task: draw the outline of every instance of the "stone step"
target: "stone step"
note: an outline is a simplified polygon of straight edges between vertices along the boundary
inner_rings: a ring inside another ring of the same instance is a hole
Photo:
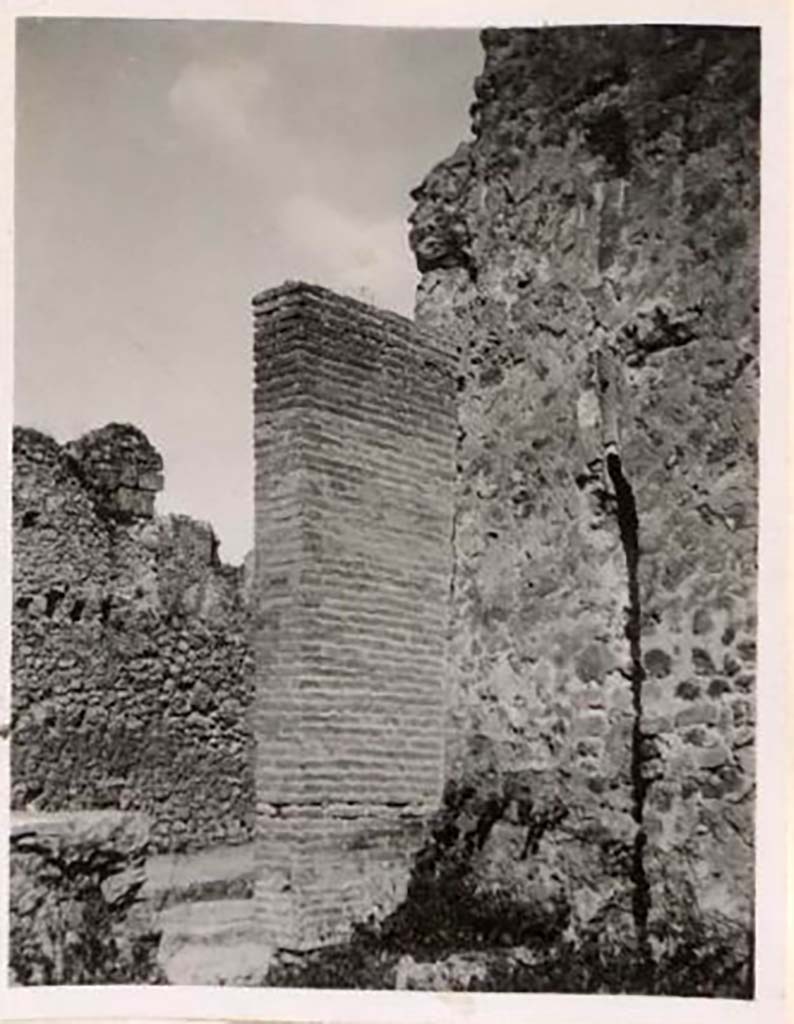
[[[163,966],[169,983],[176,985],[262,985],[272,953],[255,942],[240,942],[223,948],[204,945],[185,945],[174,953]]]
[[[153,856],[147,861],[146,870],[147,879],[143,894],[157,911],[179,903],[210,900],[243,899],[252,896],[255,876],[254,843],[235,846],[221,846],[202,851],[183,854],[165,854]]]
[[[162,932],[159,961],[170,984],[259,984],[267,971],[270,953],[257,938],[253,914],[254,902],[250,899],[206,900],[189,903],[178,903],[161,910],[156,917]]]
[[[158,912],[157,922],[163,933],[162,943],[174,946],[188,943],[225,945],[253,935],[255,930],[253,918],[253,901],[249,899],[236,900],[211,900],[176,904]]]

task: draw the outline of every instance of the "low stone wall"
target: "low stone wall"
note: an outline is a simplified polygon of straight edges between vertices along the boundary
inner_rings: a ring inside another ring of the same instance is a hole
[[[148,823],[143,815],[104,811],[13,815],[10,836],[10,923],[9,984],[64,984],[152,982],[162,980],[156,962],[159,937],[152,908],[141,895],[145,880],[145,861],[149,846]]]

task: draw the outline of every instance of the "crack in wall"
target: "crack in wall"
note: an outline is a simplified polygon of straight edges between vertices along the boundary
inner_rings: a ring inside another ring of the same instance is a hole
[[[630,652],[630,674],[633,714],[631,750],[632,815],[637,827],[632,849],[631,881],[633,886],[632,907],[640,956],[647,964],[652,960],[648,937],[648,919],[650,907],[650,887],[645,869],[644,854],[648,836],[644,826],[644,807],[648,784],[643,772],[642,692],[645,673],[642,663],[641,630],[641,604],[638,575],[640,555],[638,514],[633,490],[623,471],[621,460],[613,445],[607,445],[606,468],[615,493],[618,524],[627,569],[628,585],[628,611],[626,631]]]

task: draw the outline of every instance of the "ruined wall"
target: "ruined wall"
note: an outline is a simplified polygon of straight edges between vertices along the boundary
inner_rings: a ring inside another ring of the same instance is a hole
[[[752,928],[758,338],[758,34],[755,30],[624,26],[484,32],[485,69],[476,82],[472,140],[432,171],[415,193],[411,240],[421,273],[416,319],[446,337],[458,356],[459,431],[451,662],[447,681],[449,775],[523,794],[494,828],[478,865],[483,883],[544,901],[562,893],[578,919],[607,927],[610,900],[616,928],[634,924],[641,945],[651,941],[660,916],[726,914],[738,928]]]
[[[109,810],[13,814],[10,821],[8,882],[9,890],[9,934],[8,979],[9,985],[59,985],[125,983],[154,984],[162,979],[156,963],[160,935],[151,903],[139,895],[146,881],[145,864],[149,846],[148,823],[143,815]]]
[[[424,819],[440,802],[443,768],[442,684],[451,560],[454,395],[450,359],[407,320],[300,282],[260,294],[255,300],[256,600],[258,899],[261,928],[275,946],[305,948],[343,937],[353,921],[388,913],[404,895],[412,856],[421,842]]]
[[[251,700],[250,657],[240,570],[220,565],[212,528],[183,516],[154,517],[154,498],[162,483],[162,459],[136,428],[113,424],[64,446],[34,430],[15,428],[13,494],[12,806],[42,810],[113,808],[145,810],[152,819],[152,842],[158,849],[182,849],[250,839],[253,821],[252,741],[247,711]]]

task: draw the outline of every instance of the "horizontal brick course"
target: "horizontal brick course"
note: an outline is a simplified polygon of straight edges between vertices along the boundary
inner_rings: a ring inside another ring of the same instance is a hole
[[[450,572],[455,429],[454,384],[451,361],[432,336],[403,319],[313,286],[295,283],[254,298],[257,603],[257,701],[255,713],[261,866],[258,903],[262,928],[277,945],[306,947],[339,935],[383,900],[391,906],[404,890],[411,852],[423,818],[440,800],[443,758],[443,676]],[[401,806],[416,827],[393,815]]]

